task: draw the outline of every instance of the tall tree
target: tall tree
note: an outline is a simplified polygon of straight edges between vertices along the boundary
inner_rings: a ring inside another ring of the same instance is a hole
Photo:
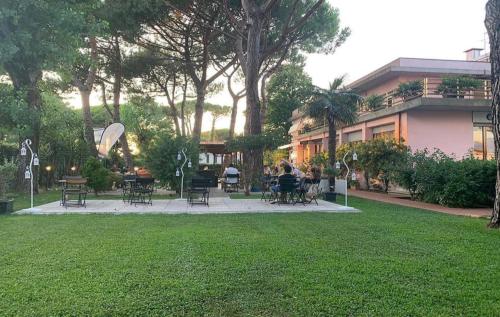
[[[335,169],[336,157],[336,136],[337,128],[343,125],[347,125],[355,123],[357,118],[358,105],[362,98],[357,94],[350,91],[343,87],[344,77],[340,77],[331,82],[328,89],[324,89],[317,87],[311,102],[305,109],[305,114],[310,117],[317,120],[324,120],[325,118],[328,123],[329,138],[328,139],[328,155],[330,168]],[[335,176],[331,175],[329,179],[330,187],[330,191],[334,191],[335,187]]]
[[[201,131],[205,99],[210,87],[235,61],[234,54],[224,35],[228,25],[220,1],[187,1],[186,4],[174,7],[171,3],[167,2],[173,9],[160,19],[155,19],[148,22],[145,34],[137,42],[144,47],[156,50],[166,58],[174,59],[183,64],[186,74],[190,77],[196,92],[196,101],[193,132],[193,137],[199,140]]]
[[[94,87],[94,83],[96,78],[97,72],[98,56],[96,39],[95,35],[87,38],[87,47],[80,50],[80,57],[74,65],[72,73],[72,81],[79,91],[81,98],[82,111],[84,126],[84,138],[90,154],[97,159],[98,153],[94,136],[93,123],[90,106],[90,96]]]
[[[233,86],[235,81],[238,79],[239,75],[238,71],[239,67],[239,64],[236,64],[232,71],[227,75],[227,85],[228,91],[233,101],[232,107],[228,139],[230,140],[234,138],[235,129],[238,110],[238,105],[240,100],[246,96],[245,89],[244,87],[238,91],[235,90]]]
[[[269,71],[273,72],[287,57],[291,51],[299,49],[310,52],[318,51],[331,52],[343,42],[349,34],[349,29],[339,29],[338,12],[323,0],[296,0],[284,2],[277,0],[258,1],[254,0],[242,0],[240,6],[233,3],[229,4],[229,0],[224,0],[225,10],[234,29],[234,44],[236,53],[245,76],[246,100],[247,104],[246,115],[245,134],[251,136],[260,135],[262,131],[262,123],[261,116],[266,113],[262,109],[259,97],[259,79]],[[263,157],[262,148],[244,152],[245,160],[244,172],[247,194],[249,188],[248,183],[257,181],[259,173],[262,169]]]
[[[280,136],[283,144],[288,143],[290,137],[288,133],[291,126],[290,118],[294,110],[302,106],[307,104],[311,97],[314,88],[311,77],[304,72],[303,65],[299,64],[290,64],[282,67],[276,74],[272,76],[267,87],[268,103],[268,112],[265,124],[265,129],[276,135]]]
[[[56,70],[63,64],[72,60],[75,55],[75,48],[80,46],[81,27],[86,23],[78,8],[79,4],[72,1],[40,0],[3,0],[0,9],[0,66],[9,76],[16,91],[23,94],[29,109],[28,117],[32,118],[30,128],[25,135],[20,135],[20,140],[27,137],[33,140],[32,146],[36,152],[39,148],[40,115],[42,104],[40,86],[43,71]],[[25,160],[20,160],[16,186],[19,191],[23,189],[24,180]],[[38,168],[34,168],[34,183],[38,184]]]
[[[493,129],[495,148],[495,156],[497,163],[497,168],[496,191],[494,206],[491,220],[489,224],[490,227],[496,228],[500,227],[500,0],[489,0],[486,5],[486,10],[485,25],[488,32],[490,44],[491,77],[492,83],[492,92],[493,98],[492,103],[493,125]]]
[[[206,106],[206,110],[207,110],[211,113],[212,119],[210,138],[210,142],[215,140],[215,127],[217,120],[223,117],[227,117],[231,112],[232,111],[232,107],[226,106],[207,104]]]

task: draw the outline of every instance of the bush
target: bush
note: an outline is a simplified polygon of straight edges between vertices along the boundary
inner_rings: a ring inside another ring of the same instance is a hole
[[[192,167],[188,169],[188,163],[184,167],[185,181],[184,189],[188,185],[189,181],[193,174],[197,171],[199,162],[199,151],[198,146],[188,139],[181,137],[165,137],[160,140],[153,142],[150,146],[146,155],[145,162],[147,167],[152,173],[154,177],[160,180],[161,184],[175,190],[180,189],[181,177],[176,177],[176,170],[184,161],[184,156],[180,162],[177,159],[179,149],[186,148],[186,156],[192,160]]]
[[[0,199],[6,198],[5,197],[5,196],[11,184],[15,177],[15,175],[17,168],[16,164],[12,161],[4,160],[4,164],[0,164]]]
[[[416,81],[412,81],[404,83],[400,83],[397,89],[396,88],[395,96],[400,97],[404,100],[410,99],[410,98],[422,95],[423,91],[423,84],[421,80],[414,80]]]
[[[461,161],[456,161],[439,150],[432,153],[426,151],[418,151],[414,154],[409,154],[401,168],[395,171],[394,181],[403,187],[409,190],[412,197],[426,202],[439,204],[450,207],[479,207],[492,206],[495,197],[496,165],[494,161],[485,161],[472,158],[465,159]]]
[[[110,189],[112,185],[110,175],[111,172],[103,166],[103,164],[97,159],[91,156],[85,163],[82,169],[82,176],[87,178],[87,185],[94,190],[96,196],[100,192]]]
[[[458,96],[463,98],[465,96],[466,92],[480,88],[482,83],[481,80],[467,76],[460,76],[456,77],[446,77],[442,79],[442,83],[438,87],[436,92],[448,98],[454,98]]]
[[[379,95],[375,94],[367,97],[363,100],[363,105],[364,103],[365,107],[372,111],[378,110],[382,108],[384,105],[385,98],[383,95]]]

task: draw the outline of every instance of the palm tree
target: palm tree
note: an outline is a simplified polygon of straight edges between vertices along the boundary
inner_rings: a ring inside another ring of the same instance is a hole
[[[329,84],[329,89],[323,89],[316,86],[312,101],[307,106],[305,110],[305,114],[310,117],[317,120],[327,120],[329,134],[328,147],[329,167],[333,170],[335,169],[336,155],[336,131],[339,126],[354,124],[357,120],[358,105],[363,97],[351,91],[344,86],[344,76],[332,80],[334,81]],[[329,179],[330,191],[333,192],[335,187],[335,175],[330,175]]]

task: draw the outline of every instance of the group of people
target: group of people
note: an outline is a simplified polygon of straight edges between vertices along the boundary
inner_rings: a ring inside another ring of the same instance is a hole
[[[281,160],[279,166],[275,166],[272,168],[266,164],[264,167],[264,177],[280,177],[286,175],[291,175],[296,178],[302,180],[319,180],[321,177],[321,169],[316,166],[309,166],[306,173],[303,172],[291,163],[285,160]]]

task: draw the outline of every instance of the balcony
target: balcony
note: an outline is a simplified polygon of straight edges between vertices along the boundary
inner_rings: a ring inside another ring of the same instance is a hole
[[[478,100],[492,100],[491,81],[489,80],[478,80],[480,83],[480,87],[473,89],[462,89],[457,86],[455,90],[451,87],[443,91],[439,89],[443,81],[441,78],[423,78],[421,81],[421,89],[414,90],[413,93],[405,97],[400,96],[397,89],[392,90],[384,94],[380,95],[383,99],[383,100],[378,107],[370,107],[365,103],[360,106],[360,113],[363,113],[375,111],[399,105],[414,99],[421,98],[441,99]]]

